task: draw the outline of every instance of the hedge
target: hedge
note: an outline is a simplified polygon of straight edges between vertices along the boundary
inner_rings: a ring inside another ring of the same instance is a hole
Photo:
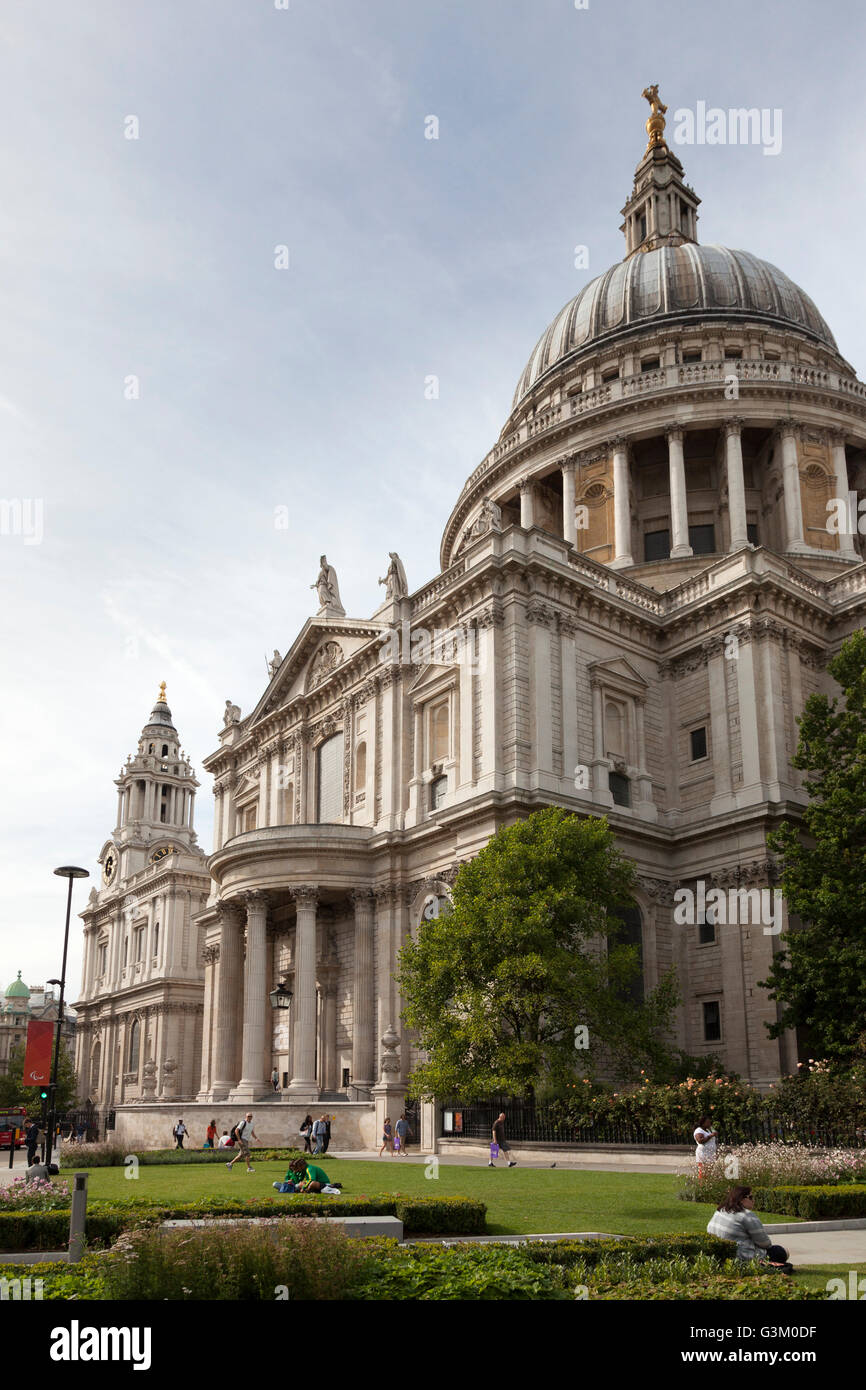
[[[134,1156],[140,1166],[155,1165],[188,1165],[192,1164],[225,1163],[227,1154],[231,1157],[239,1153],[239,1149],[186,1149],[128,1150],[112,1141],[106,1144],[84,1145],[61,1149],[59,1163],[62,1171],[81,1171],[99,1167],[124,1167],[129,1159]],[[262,1162],[277,1161],[283,1162],[302,1156],[302,1152],[295,1148],[251,1148],[252,1157]]]
[[[260,1217],[394,1215],[403,1221],[405,1234],[483,1234],[486,1230],[486,1204],[466,1197],[420,1197],[389,1194],[378,1197],[330,1197],[322,1195],[289,1194],[281,1198],[243,1199],[208,1198],[192,1203],[160,1204],[132,1201],[123,1204],[93,1203],[87,1209],[85,1233],[89,1246],[109,1245],[123,1230],[139,1222],[157,1223],[168,1219],[189,1219],[224,1216]],[[40,1250],[65,1249],[68,1238],[70,1210],[0,1212],[0,1250]]]
[[[692,1259],[699,1255],[707,1255],[722,1265],[731,1258],[731,1242],[707,1235],[671,1235],[667,1236],[644,1237],[638,1236],[604,1240],[565,1240],[527,1243],[525,1248],[532,1259],[540,1263],[555,1263],[567,1268],[578,1262],[594,1265],[618,1254],[628,1255],[635,1264],[657,1259],[681,1257]]]
[[[784,1186],[754,1190],[755,1208],[812,1220],[822,1220],[866,1218],[866,1184],[841,1184],[818,1186]]]

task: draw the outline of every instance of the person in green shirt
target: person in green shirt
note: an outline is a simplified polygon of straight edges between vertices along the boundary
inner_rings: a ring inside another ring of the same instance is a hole
[[[337,1183],[332,1183],[328,1176],[322,1168],[301,1158],[296,1160],[286,1173],[284,1181],[294,1183],[297,1191],[319,1193],[325,1185],[336,1186],[342,1186]]]

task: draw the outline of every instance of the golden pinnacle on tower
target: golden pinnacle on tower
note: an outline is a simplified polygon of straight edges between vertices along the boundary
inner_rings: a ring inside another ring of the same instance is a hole
[[[166,696],[166,682],[164,681],[160,683],[158,699],[157,703],[167,703]]]
[[[667,150],[667,145],[663,134],[666,123],[664,117],[668,107],[662,103],[658,95],[658,83],[644,89],[642,95],[651,105],[651,114],[647,120],[645,127],[649,138],[646,153],[656,148]]]

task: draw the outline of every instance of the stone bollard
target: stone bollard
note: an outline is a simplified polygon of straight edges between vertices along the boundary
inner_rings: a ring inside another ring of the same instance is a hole
[[[81,1259],[84,1250],[85,1234],[85,1222],[87,1202],[87,1184],[88,1176],[87,1172],[75,1172],[74,1177],[74,1184],[72,1196],[68,1254],[68,1262],[73,1263]]]

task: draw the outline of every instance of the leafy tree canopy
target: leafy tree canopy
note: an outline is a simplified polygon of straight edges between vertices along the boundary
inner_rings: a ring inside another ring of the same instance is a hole
[[[671,1063],[664,1037],[678,996],[673,971],[645,1001],[634,997],[633,983],[640,972],[638,947],[625,941],[619,912],[630,905],[635,869],[617,849],[606,819],[584,818],[553,807],[498,832],[472,861],[462,866],[454,886],[452,913],[421,924],[417,939],[407,943],[400,956],[399,984],[407,1002],[403,1020],[416,1031],[428,1059],[416,1069],[410,1082],[411,1095],[459,1096],[467,1101],[495,1092],[521,1095],[554,1091],[604,1065],[621,1077]]]
[[[38,1118],[42,1107],[40,1097],[42,1086],[23,1086],[24,1043],[19,1043],[10,1049],[8,1070],[0,1079],[0,1108],[26,1106],[29,1116]],[[77,1083],[73,1061],[66,1046],[61,1044],[58,1067],[58,1077],[56,1099],[56,1112],[77,1108]]]
[[[866,685],[866,631],[860,630],[848,640],[827,667],[842,690],[842,700],[811,695],[799,720],[800,734],[794,766],[810,774],[804,781],[809,795],[801,829],[787,822],[767,840],[783,861],[782,887],[790,914],[798,916],[804,925],[785,934],[767,980],[761,983],[781,1005],[778,1021],[769,1027],[774,1038],[787,1028],[805,1027],[813,1055],[846,1066],[866,1052]]]

